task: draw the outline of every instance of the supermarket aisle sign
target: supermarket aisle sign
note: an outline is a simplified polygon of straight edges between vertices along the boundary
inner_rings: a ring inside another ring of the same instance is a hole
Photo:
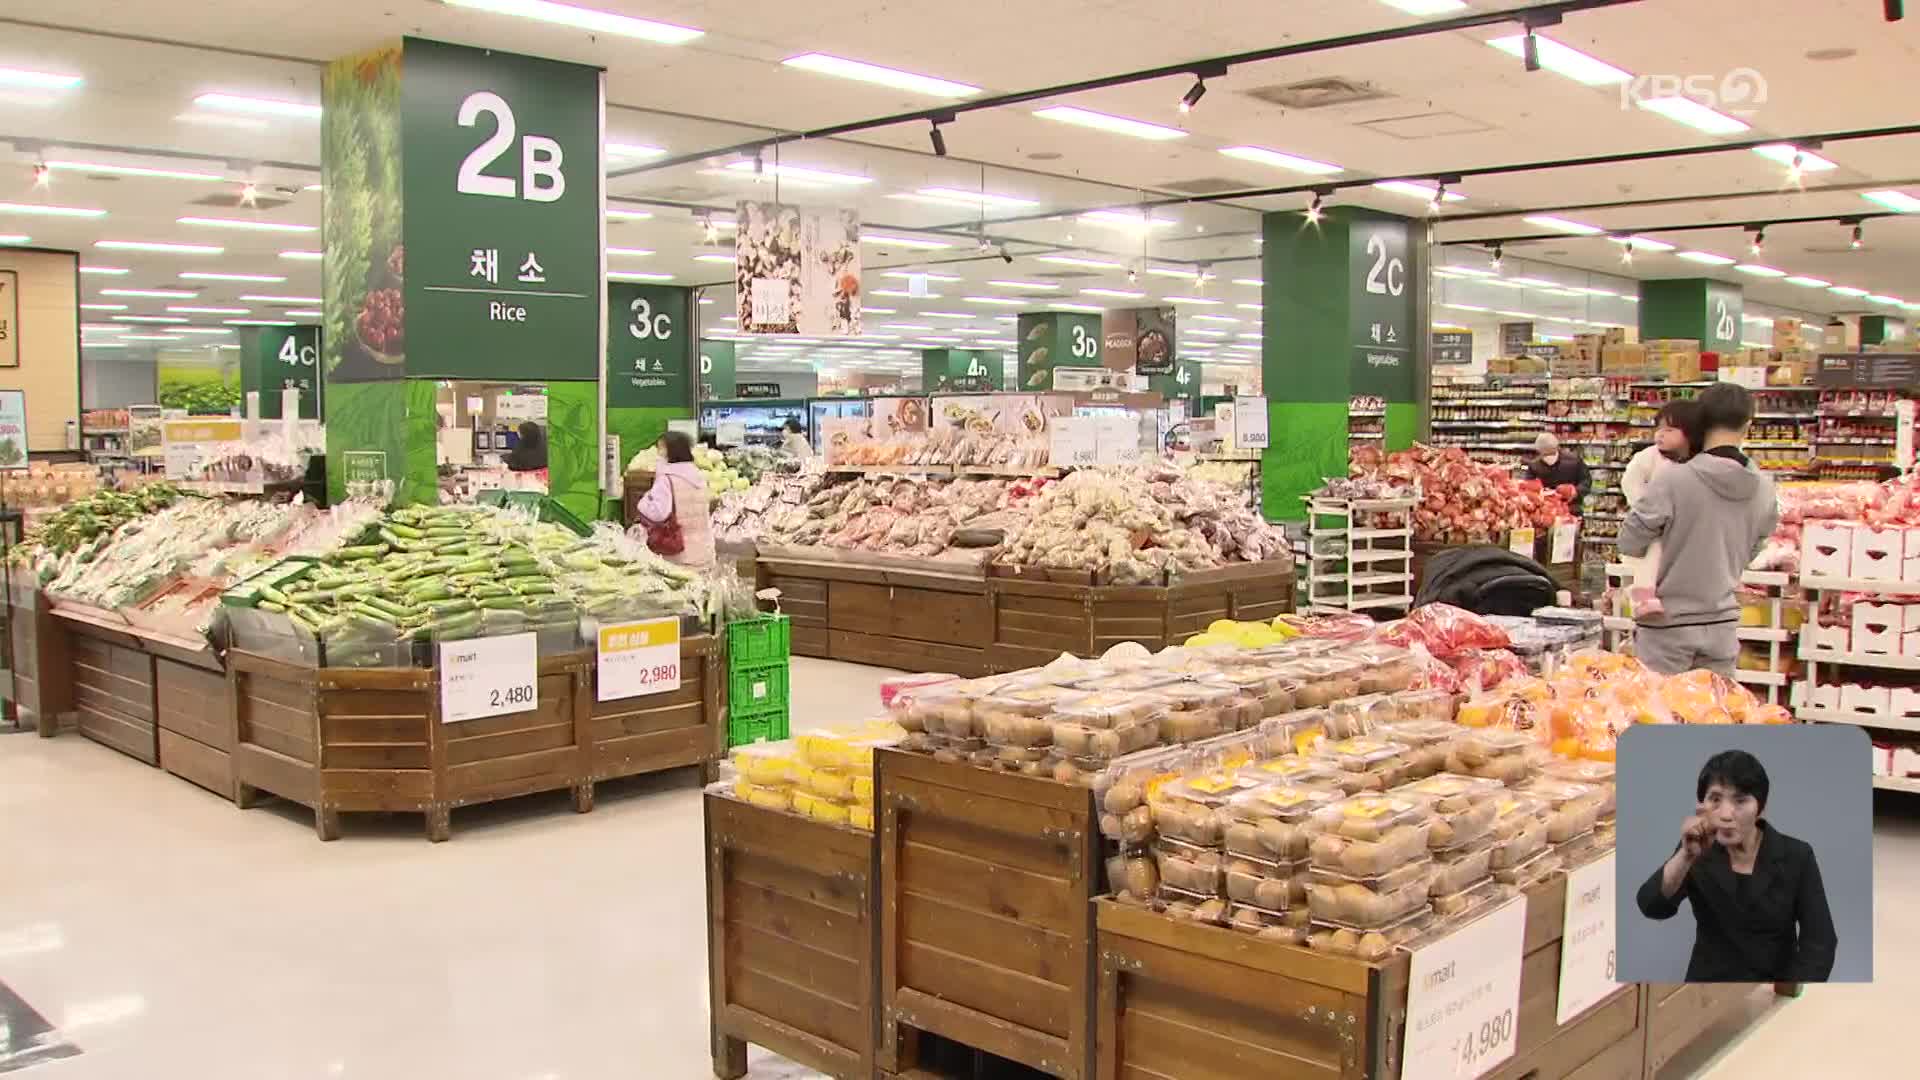
[[[689,318],[691,291],[687,288],[615,281],[607,283],[608,307],[607,346],[605,376],[608,407],[685,408],[692,402],[688,381],[695,348]]]
[[[596,636],[598,679],[596,697],[601,702],[673,691],[680,688],[681,627],[678,617],[669,616],[648,620],[601,625]]]
[[[1408,996],[1405,1062],[1401,1080],[1473,1080],[1513,1057],[1516,1044],[1527,900],[1524,895],[1413,952]]]

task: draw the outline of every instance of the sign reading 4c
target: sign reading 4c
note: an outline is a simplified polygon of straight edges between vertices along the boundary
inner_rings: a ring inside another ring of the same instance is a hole
[[[496,125],[494,133],[465,157],[459,171],[456,187],[460,193],[505,198],[516,198],[516,183],[513,178],[488,175],[484,170],[512,148],[517,128],[513,110],[505,99],[489,90],[469,94],[460,105],[456,120],[461,127],[475,127],[483,113],[492,116]],[[521,139],[521,176],[517,197],[536,202],[555,202],[565,194],[566,186],[562,171],[563,153],[558,141],[542,135],[528,134]]]

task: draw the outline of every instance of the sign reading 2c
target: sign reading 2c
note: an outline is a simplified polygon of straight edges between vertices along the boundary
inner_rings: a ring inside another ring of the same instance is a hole
[[[1367,238],[1366,251],[1374,260],[1367,274],[1365,286],[1368,293],[1398,296],[1404,294],[1406,273],[1404,261],[1397,257],[1390,258],[1386,238],[1376,231]]]

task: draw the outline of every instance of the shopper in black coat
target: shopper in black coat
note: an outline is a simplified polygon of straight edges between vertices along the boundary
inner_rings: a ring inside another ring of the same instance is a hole
[[[1577,516],[1591,486],[1591,477],[1583,460],[1576,454],[1562,449],[1556,436],[1544,432],[1535,439],[1536,458],[1527,464],[1526,469],[1528,476],[1539,481],[1546,488],[1550,490],[1561,485],[1571,485],[1575,490],[1575,494],[1570,507]]]

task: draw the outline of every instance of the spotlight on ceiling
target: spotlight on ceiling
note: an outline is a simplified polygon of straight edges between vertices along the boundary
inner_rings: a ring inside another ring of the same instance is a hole
[[[1862,223],[1855,221],[1852,226],[1851,236],[1849,244],[1850,250],[1860,250],[1864,245],[1864,228]]]
[[[1183,96],[1178,107],[1181,113],[1190,113],[1207,91],[1204,79],[1197,78]]]
[[[1764,253],[1765,239],[1765,232],[1764,227],[1758,227],[1754,229],[1753,236],[1749,249],[1753,256],[1760,256]]]
[[[1010,264],[1014,261],[1005,244],[1001,244],[997,250],[1004,263]]]
[[[1318,189],[1313,192],[1305,215],[1307,223],[1316,225],[1322,220],[1323,214],[1324,197],[1329,193],[1328,189]]]
[[[933,123],[930,127],[929,135],[932,148],[935,155],[939,157],[946,157],[948,152],[943,134],[938,123]]]
[[[1503,258],[1503,250],[1502,245],[1498,243],[1494,243],[1491,248],[1492,254],[1490,262],[1490,268],[1493,272],[1498,273],[1502,270]]]

